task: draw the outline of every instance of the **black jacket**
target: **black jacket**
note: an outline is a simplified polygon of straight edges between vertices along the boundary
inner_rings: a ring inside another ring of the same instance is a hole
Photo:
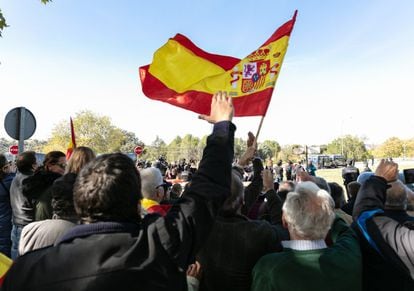
[[[14,225],[20,226],[24,226],[35,220],[34,219],[34,206],[32,200],[27,198],[23,193],[23,184],[22,186],[23,181],[33,174],[33,172],[29,172],[23,173],[18,171],[11,184],[10,191],[10,201],[12,209],[12,220]]]
[[[3,290],[95,290],[99,291],[112,290],[187,290],[186,279],[186,268],[197,251],[206,240],[218,210],[226,197],[230,194],[231,164],[233,157],[234,135],[235,126],[229,122],[220,122],[214,126],[213,134],[209,136],[197,174],[193,178],[191,185],[180,200],[173,206],[165,217],[157,215],[148,215],[142,221],[135,223],[104,222],[78,226],[72,229],[57,246],[35,251],[18,258],[10,269],[4,281]]]
[[[360,239],[360,243],[363,257],[363,290],[414,290],[414,230],[384,214],[383,208],[386,196],[387,184],[383,178],[376,176],[372,176],[364,183],[359,191],[355,204],[353,214],[354,222],[352,226],[356,231]]]
[[[23,186],[23,195],[34,203],[35,209],[34,217],[36,221],[48,219],[52,218],[52,208],[51,201],[52,199],[51,188],[53,184],[56,179],[63,176],[57,173],[41,170],[23,180],[22,184]]]
[[[78,175],[74,173],[68,173],[55,180],[51,188],[51,192],[52,200],[51,202],[53,210],[53,214],[59,218],[71,221],[75,223],[78,221],[74,206],[73,197],[73,192],[74,184]]]
[[[251,220],[242,215],[225,216],[219,215],[213,227],[213,229],[205,245],[199,254],[198,258],[203,269],[203,274],[200,286],[200,291],[226,291],[233,290],[242,291],[247,291],[251,289],[252,276],[251,275],[252,270],[257,261],[263,256],[270,253],[282,250],[281,241],[289,238],[287,231],[283,230],[281,225],[274,226],[263,220]]]

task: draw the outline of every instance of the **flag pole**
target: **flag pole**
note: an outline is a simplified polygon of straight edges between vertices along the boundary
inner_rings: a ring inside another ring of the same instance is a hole
[[[260,121],[258,129],[255,137],[257,143],[259,134],[260,133],[263,122],[265,116],[263,115]]]

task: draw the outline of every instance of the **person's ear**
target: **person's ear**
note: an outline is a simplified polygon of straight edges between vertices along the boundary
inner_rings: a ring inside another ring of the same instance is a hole
[[[288,225],[285,218],[285,214],[283,212],[282,214],[282,224],[285,229],[288,229]]]

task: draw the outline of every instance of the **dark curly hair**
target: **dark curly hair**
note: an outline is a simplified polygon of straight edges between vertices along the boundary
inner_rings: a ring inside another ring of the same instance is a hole
[[[140,176],[132,160],[126,155],[119,153],[101,155],[83,168],[78,176],[74,186],[74,200],[76,212],[83,222],[112,221],[118,221],[123,222],[139,220],[139,201],[142,197]]]

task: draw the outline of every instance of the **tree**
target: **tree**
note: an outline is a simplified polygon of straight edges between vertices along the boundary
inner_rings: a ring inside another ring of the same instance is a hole
[[[336,139],[327,145],[326,154],[338,154],[340,153],[344,155],[345,159],[364,160],[368,158],[369,154],[366,149],[364,141],[356,136],[348,135]]]
[[[5,27],[9,27],[8,26],[4,17],[0,8],[0,37],[2,36],[2,32]]]
[[[86,146],[92,148],[95,152],[99,154],[120,151],[122,146],[127,138],[122,130],[112,125],[110,118],[106,116],[100,116],[90,111],[81,111],[79,114],[78,112],[73,120],[76,138],[76,142],[78,146]],[[52,150],[59,150],[65,152],[69,143],[70,137],[70,128],[68,120],[63,120],[56,125],[52,130],[52,135],[43,149],[43,152],[48,152]]]
[[[147,146],[144,150],[144,154],[143,152],[142,158],[147,160],[149,161],[153,161],[157,160],[160,156],[166,156],[167,152],[167,150],[166,143],[157,135],[155,140],[153,141],[149,147]]]
[[[300,145],[294,144],[292,145],[286,145],[282,147],[277,157],[277,158],[282,160],[283,161],[292,161],[292,162],[301,160],[303,158],[300,156],[304,154],[304,150],[302,146]]]
[[[399,157],[403,156],[404,152],[404,142],[400,139],[396,137],[392,137],[388,139],[385,142],[377,148],[375,149],[374,153],[375,157]]]
[[[11,141],[10,141],[5,138],[0,138],[0,153],[5,153],[9,151],[9,148],[11,144]]]
[[[271,159],[269,160],[276,158],[281,149],[280,145],[276,141],[266,140],[262,143],[261,142],[258,148],[258,154],[264,159]]]
[[[236,159],[238,159],[244,154],[247,149],[247,145],[246,141],[241,138],[235,138],[234,143],[234,155]]]
[[[41,153],[44,147],[46,146],[47,142],[48,141],[42,140],[32,139],[34,140],[29,140],[25,141],[25,151],[33,151]]]
[[[0,11],[0,37],[2,37],[2,33],[4,29],[5,28],[9,26],[8,24],[7,26],[6,20],[3,14],[2,13],[1,8]],[[49,2],[52,2],[52,0],[41,0],[42,3],[45,4]]]
[[[187,159],[198,160],[199,156],[198,155],[198,145],[200,141],[199,138],[194,136],[190,134],[186,134],[183,138],[181,142],[181,153],[183,157]]]
[[[197,160],[199,161],[201,160],[204,149],[206,147],[208,135],[204,135],[203,137],[199,139],[199,142],[197,146]]]
[[[411,139],[404,141],[404,145],[403,143],[404,149],[404,156],[407,157],[414,157],[414,139]]]
[[[182,138],[180,136],[176,136],[170,143],[167,147],[167,161],[171,162],[176,161],[177,161],[181,158],[181,154],[180,151]]]
[[[47,141],[34,139],[24,140],[24,149],[25,151],[29,151],[42,152],[43,148],[47,143]],[[9,140],[5,138],[0,138],[0,153],[4,153],[9,152],[9,147],[12,145],[17,145],[19,141],[13,140]]]
[[[124,136],[124,138],[121,144],[120,151],[126,153],[131,153],[133,152],[135,147],[139,145],[140,146],[144,147],[144,143],[137,137],[136,137],[135,133],[126,131],[127,130],[121,130]]]

